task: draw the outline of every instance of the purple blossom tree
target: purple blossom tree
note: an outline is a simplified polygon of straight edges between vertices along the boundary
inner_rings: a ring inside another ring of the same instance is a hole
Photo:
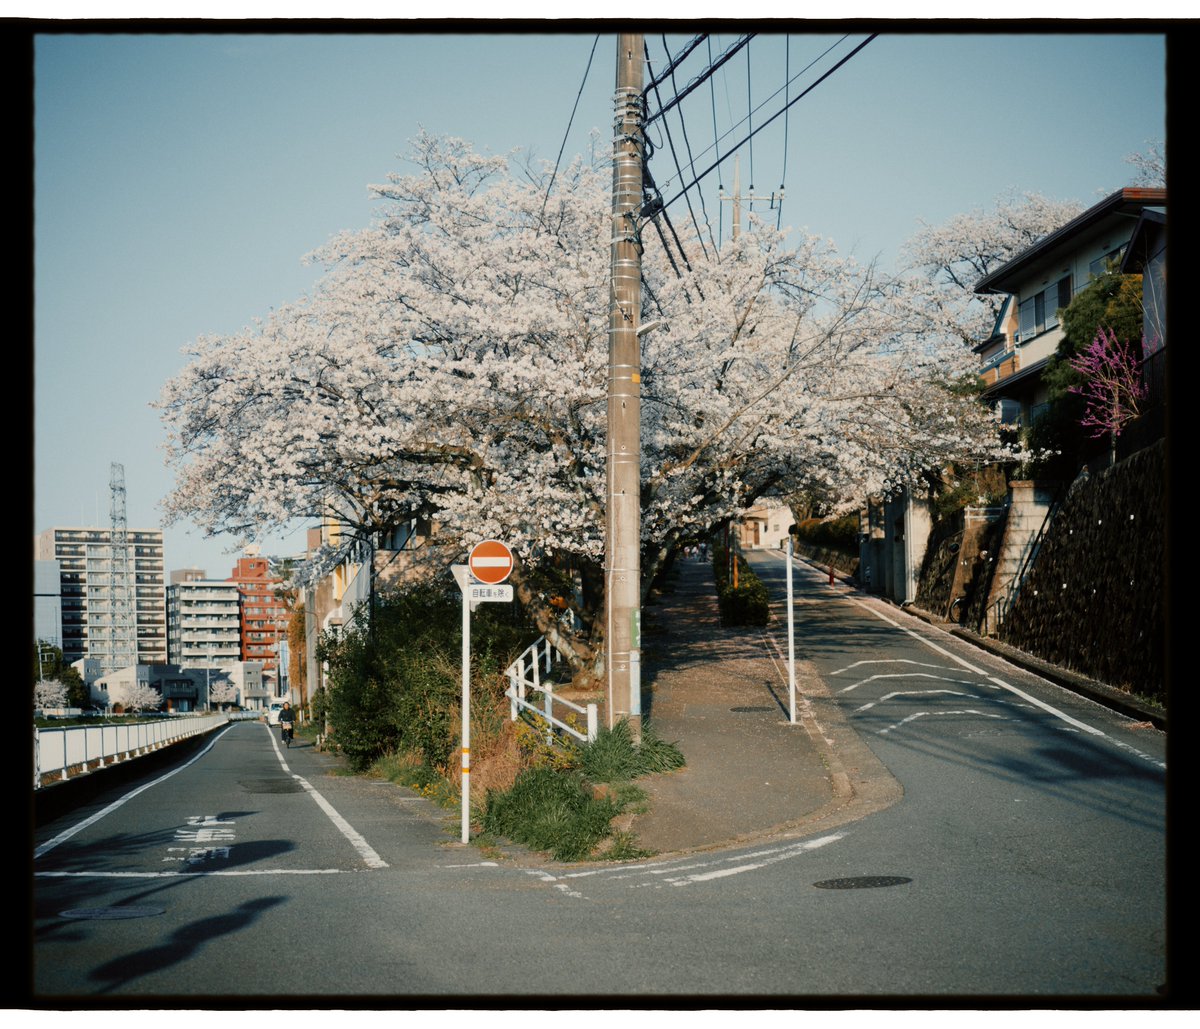
[[[1110,463],[1115,463],[1116,440],[1127,424],[1141,413],[1140,406],[1148,394],[1142,376],[1142,365],[1146,352],[1145,339],[1136,345],[1131,341],[1121,342],[1113,330],[1101,326],[1089,346],[1069,361],[1070,366],[1083,377],[1083,384],[1069,387],[1069,391],[1083,397],[1086,405],[1080,424],[1094,438],[1110,436]]]

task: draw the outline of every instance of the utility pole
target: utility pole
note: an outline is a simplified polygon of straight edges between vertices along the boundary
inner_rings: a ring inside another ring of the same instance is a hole
[[[734,165],[733,195],[726,195],[722,189],[719,194],[720,202],[731,201],[733,206],[732,217],[732,237],[735,241],[740,234],[741,211],[741,204],[743,199],[747,200],[752,205],[755,200],[769,200],[772,211],[777,201],[781,204],[784,197],[782,185],[778,193],[772,191],[769,197],[755,195],[753,184],[750,185],[750,193],[743,197],[740,187],[740,177],[739,156],[735,154]]]
[[[644,154],[643,37],[639,32],[618,35],[615,94],[606,475],[606,655],[608,724],[611,729],[621,718],[627,718],[636,741],[640,741],[641,704],[640,689],[640,348],[638,332],[641,302],[641,258],[636,216],[642,202]]]

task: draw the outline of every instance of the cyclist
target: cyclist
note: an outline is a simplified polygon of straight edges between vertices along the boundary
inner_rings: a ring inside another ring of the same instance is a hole
[[[279,723],[281,727],[281,739],[289,749],[293,736],[293,727],[295,719],[295,715],[289,701],[285,700],[282,708],[279,713]]]

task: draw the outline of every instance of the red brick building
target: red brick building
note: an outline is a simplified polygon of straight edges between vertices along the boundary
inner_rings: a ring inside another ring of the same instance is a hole
[[[268,684],[272,696],[279,693],[278,671],[280,642],[286,639],[288,608],[276,591],[282,580],[270,573],[268,559],[256,556],[240,558],[228,580],[237,584],[239,595],[240,645],[242,661],[261,661],[264,686]]]

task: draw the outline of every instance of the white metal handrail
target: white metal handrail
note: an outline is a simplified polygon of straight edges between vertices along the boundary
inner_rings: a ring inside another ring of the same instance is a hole
[[[553,730],[557,728],[582,742],[594,742],[598,733],[598,717],[596,704],[592,703],[582,706],[554,695],[554,682],[542,682],[541,675],[551,670],[554,651],[549,640],[540,636],[505,670],[510,684],[504,693],[510,698],[510,720],[515,721],[523,710],[531,711],[547,722],[547,740],[553,740]],[[553,711],[555,702],[586,716],[587,731],[583,733],[555,717]],[[526,699],[529,689],[542,694],[541,706]]]
[[[91,770],[90,766],[94,761],[100,767],[137,757],[171,743],[203,733],[229,721],[227,714],[220,713],[133,724],[108,724],[67,727],[56,729],[34,727],[34,789],[41,788],[43,775],[58,772],[65,782],[73,767],[79,775]]]

